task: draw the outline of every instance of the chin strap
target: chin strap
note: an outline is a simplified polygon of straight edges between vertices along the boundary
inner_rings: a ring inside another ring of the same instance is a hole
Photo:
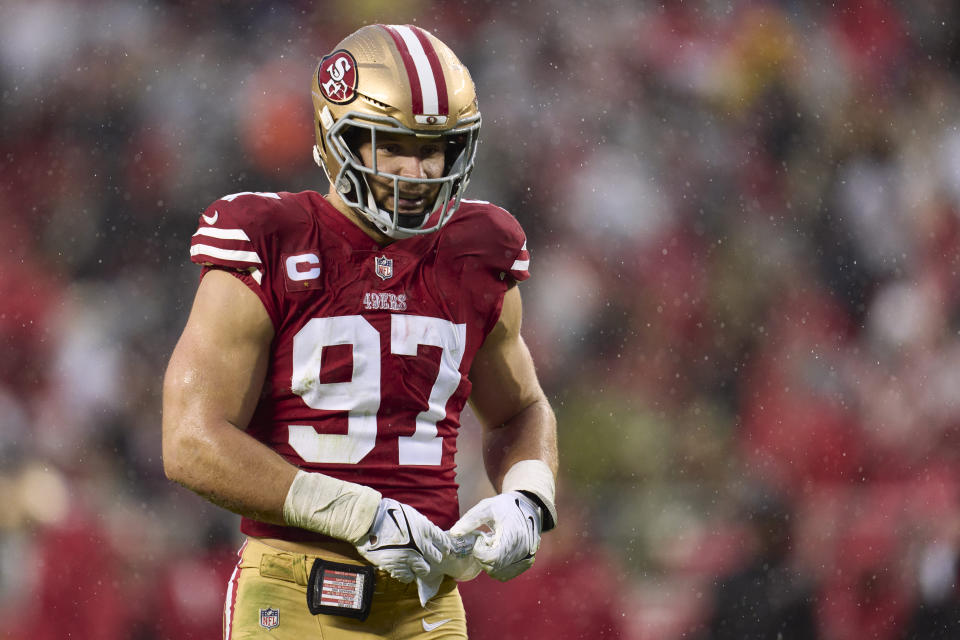
[[[388,226],[383,225],[371,217],[361,212],[360,212],[363,217],[368,220],[379,230],[386,235],[391,236]],[[367,206],[370,210],[379,211],[379,208],[370,189],[367,189]]]

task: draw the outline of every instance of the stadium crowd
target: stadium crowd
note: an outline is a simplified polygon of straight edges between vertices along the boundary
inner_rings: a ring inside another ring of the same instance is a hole
[[[198,213],[212,201],[230,192],[326,189],[322,173],[311,161],[312,132],[307,82],[317,59],[363,22],[412,22],[439,33],[474,73],[483,115],[480,158],[467,196],[499,203],[516,215],[529,235],[532,280],[523,284],[525,334],[559,418],[561,444],[561,526],[545,537],[535,568],[508,584],[482,578],[462,586],[472,638],[598,638],[651,640],[791,637],[833,640],[960,637],[960,128],[960,8],[948,0],[649,2],[520,0],[514,3],[365,0],[351,3],[13,0],[0,6],[0,496],[0,616],[4,638],[144,639],[218,637],[224,590],[239,539],[235,518],[165,480],[160,459],[159,391],[165,363],[186,317],[199,274],[186,253]],[[478,459],[463,458],[460,477],[465,502],[488,491]],[[476,451],[477,426],[467,419],[460,451]]]

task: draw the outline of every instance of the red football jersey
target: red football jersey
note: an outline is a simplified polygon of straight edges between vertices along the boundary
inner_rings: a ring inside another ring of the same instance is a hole
[[[522,228],[509,213],[486,202],[464,201],[449,222],[435,233],[399,240],[383,248],[315,192],[296,193],[240,193],[218,200],[206,210],[192,239],[191,259],[198,264],[235,270],[262,301],[276,329],[264,389],[247,431],[298,467],[373,487],[384,495],[413,506],[445,530],[459,518],[454,462],[460,414],[471,391],[468,373],[477,350],[498,319],[507,285],[527,278],[529,257]],[[244,518],[241,527],[244,534],[296,540],[322,540],[319,534]]]

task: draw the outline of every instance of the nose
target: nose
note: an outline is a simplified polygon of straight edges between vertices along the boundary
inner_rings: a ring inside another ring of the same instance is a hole
[[[396,160],[398,164],[397,174],[404,177],[415,178],[426,178],[427,176],[423,164],[423,159],[417,155],[403,155],[397,156]]]

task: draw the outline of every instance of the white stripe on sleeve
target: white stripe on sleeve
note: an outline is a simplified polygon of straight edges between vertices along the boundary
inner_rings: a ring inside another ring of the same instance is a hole
[[[521,260],[517,259],[512,265],[511,270],[521,271],[525,271],[528,269],[530,260],[529,258],[525,260]],[[521,248],[520,253],[527,251],[527,244],[526,240]]]
[[[524,271],[528,270],[530,260],[517,260],[512,264],[511,270],[518,271]]]
[[[202,255],[231,261],[261,264],[262,262],[256,252],[251,251],[229,250],[201,244],[192,245],[190,251],[191,256]]]
[[[202,235],[221,239],[240,240],[249,241],[249,238],[245,232],[241,229],[222,229],[214,227],[200,227],[194,236]]]

